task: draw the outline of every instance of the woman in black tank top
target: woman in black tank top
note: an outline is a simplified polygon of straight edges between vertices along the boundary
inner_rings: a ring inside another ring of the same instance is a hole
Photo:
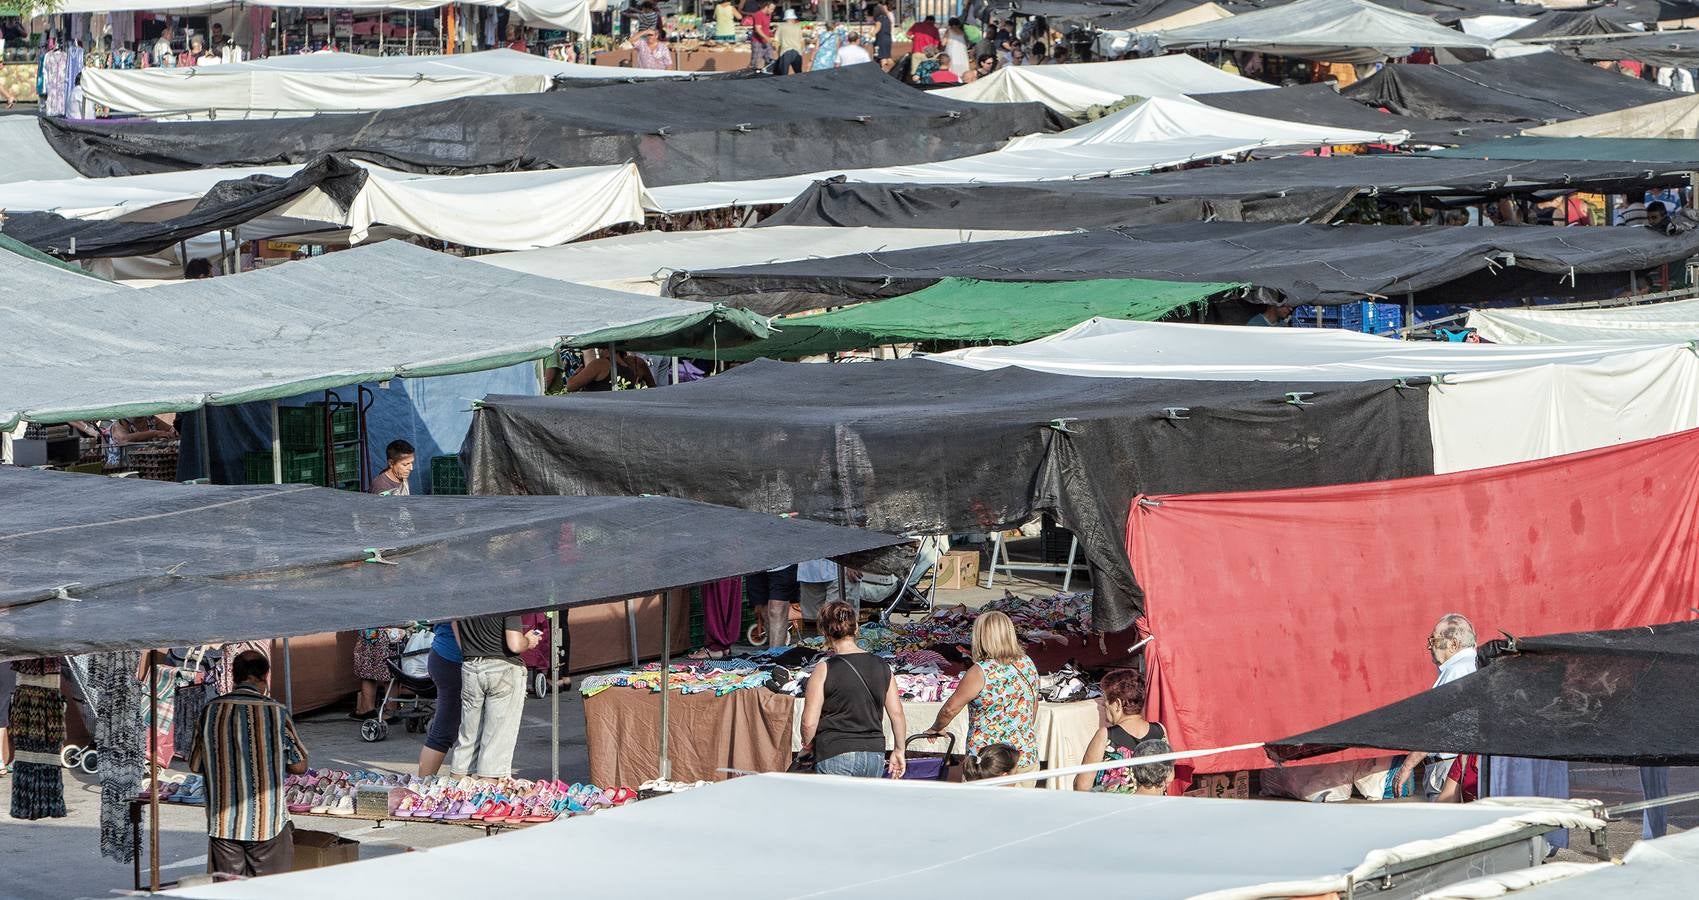
[[[906,768],[900,739],[908,733],[892,670],[884,660],[863,650],[855,641],[859,623],[854,609],[841,601],[826,604],[819,613],[819,626],[833,655],[821,660],[808,679],[802,723],[803,744],[814,751],[817,773],[861,777],[877,777],[886,771],[898,779]],[[882,717],[889,714],[897,745],[887,761]]]

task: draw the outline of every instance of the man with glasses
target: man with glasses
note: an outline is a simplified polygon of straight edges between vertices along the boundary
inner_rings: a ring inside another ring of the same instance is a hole
[[[1468,619],[1460,614],[1452,613],[1441,617],[1428,638],[1426,646],[1430,657],[1439,670],[1434,689],[1477,671],[1476,632]],[[1429,763],[1424,779],[1424,796],[1430,801],[1434,800],[1443,788],[1453,754],[1431,754],[1426,751],[1415,750],[1407,754],[1396,776],[1395,795],[1402,796],[1406,786],[1413,778],[1416,769],[1425,761]]]

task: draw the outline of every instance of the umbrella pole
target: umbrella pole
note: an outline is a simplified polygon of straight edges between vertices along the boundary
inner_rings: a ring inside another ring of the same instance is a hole
[[[661,646],[661,673],[660,684],[661,692],[658,761],[658,779],[670,781],[669,736],[668,718],[670,686],[670,603],[671,591],[664,591],[661,596],[662,627]]]
[[[560,702],[558,680],[558,661],[560,641],[559,623],[559,611],[551,611],[548,615],[550,623],[549,636],[549,686],[551,702],[551,780],[558,781],[560,777],[560,760],[559,753],[560,731]]]
[[[148,668],[150,710],[146,725],[148,729],[150,798],[149,803],[150,825],[149,854],[150,890],[155,893],[160,890],[159,841],[159,739],[158,668],[154,650],[150,649],[146,657]]]
[[[282,465],[279,408],[278,401],[274,399],[270,403],[271,443],[273,475],[273,484],[282,484]],[[286,709],[293,713],[290,640],[285,636],[282,640],[283,662],[282,668],[284,701]]]

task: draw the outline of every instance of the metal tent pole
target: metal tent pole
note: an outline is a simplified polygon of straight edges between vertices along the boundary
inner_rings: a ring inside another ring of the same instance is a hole
[[[150,815],[149,857],[150,891],[157,894],[160,890],[159,793],[159,737],[158,668],[156,658],[157,650],[150,649],[146,657],[149,676],[149,715],[147,720],[149,753]]]
[[[271,443],[273,474],[273,484],[282,484],[282,466],[279,409],[278,401],[273,399],[270,403]],[[289,637],[284,637],[282,641],[283,660],[282,671],[285,708],[293,714],[291,650]]]
[[[660,708],[660,722],[658,752],[658,778],[662,780],[670,780],[669,736],[668,714],[669,710],[670,678],[670,601],[671,591],[662,591],[661,600],[662,605],[661,670],[660,687],[661,691]]]
[[[558,781],[560,777],[560,704],[558,670],[560,638],[560,610],[553,610],[548,613],[549,623],[549,687],[551,702],[551,780]]]
[[[633,669],[639,665],[639,651],[637,627],[633,598],[627,598],[624,602],[628,628],[628,637]]]
[[[1062,591],[1065,593],[1069,592],[1078,546],[1077,536],[1071,536],[1070,548],[1068,553],[1066,569],[1062,586]]]

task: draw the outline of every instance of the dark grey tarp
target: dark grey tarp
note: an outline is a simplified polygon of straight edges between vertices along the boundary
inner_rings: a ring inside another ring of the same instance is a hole
[[[1402,297],[1444,287],[1431,302],[1457,303],[1553,294],[1580,274],[1624,273],[1606,286],[1613,293],[1627,285],[1627,274],[1699,254],[1699,230],[1671,237],[1645,229],[1609,228],[1497,227],[1493,228],[1198,222],[1110,229],[1017,240],[982,242],[673,274],[665,290],[672,297],[727,301],[771,315],[910,293],[948,276],[997,281],[1070,281],[1095,278],[1141,278],[1172,281],[1241,281],[1281,295],[1295,303],[1340,303],[1373,295]]]
[[[900,543],[886,535],[659,497],[386,497],[305,486],[195,486],[0,467],[0,490],[9,512],[0,527],[0,660],[151,647],[191,645],[383,626],[416,619],[457,617],[580,604],[647,594],[811,559],[862,553]]]
[[[1686,174],[1699,164],[1501,159],[1490,142],[1468,147],[1481,151],[1467,158],[1453,150],[1445,159],[1405,155],[1317,157],[1291,156],[1171,172],[1078,181],[952,185],[819,182],[760,224],[778,225],[977,228],[994,221],[1001,227],[1062,230],[1205,220],[1265,222],[1324,221],[1358,193],[1485,196],[1544,190],[1623,192],[1686,184]]]
[[[1402,751],[1415,746],[1431,751],[1647,766],[1699,765],[1699,691],[1699,622],[1683,622],[1623,630],[1574,633],[1516,639],[1513,649],[1501,639],[1480,648],[1487,665],[1475,673],[1410,698],[1328,726],[1267,744],[1268,756],[1279,761],[1297,760],[1343,749],[1364,747]]]
[[[346,210],[366,180],[365,168],[331,157],[321,157],[288,178],[260,175],[218,182],[186,214],[157,222],[67,218],[51,212],[19,212],[6,215],[5,233],[37,249],[64,259],[116,258],[154,253],[189,238],[236,226],[261,216],[316,187]]]
[[[1101,30],[1134,30],[1145,23],[1157,21],[1187,12],[1211,0],[1109,0],[1105,2],[1081,2],[1077,0],[1025,0],[1014,5],[1015,11],[1026,16],[1045,17],[1053,29],[1066,32],[1077,28]],[[1218,0],[1218,5],[1229,8],[1233,5],[1225,0]]]
[[[1490,137],[1498,137],[1517,133],[1521,129],[1512,125],[1450,122],[1385,113],[1344,97],[1330,84],[1290,86],[1266,91],[1240,91],[1195,95],[1192,99],[1220,109],[1278,120],[1377,131],[1405,130],[1410,132],[1410,142],[1417,144],[1454,145]]]
[[[1654,65],[1689,68],[1699,66],[1699,41],[1692,32],[1675,34],[1643,34],[1629,37],[1583,41],[1560,47],[1563,52],[1572,54],[1584,60],[1633,60]],[[1693,13],[1699,17],[1699,10]]]
[[[1673,98],[1675,93],[1646,81],[1603,70],[1557,54],[1543,53],[1454,65],[1393,64],[1342,91],[1343,96],[1406,116],[1474,122],[1552,122],[1598,114]]]
[[[1568,36],[1584,36],[1633,32],[1629,25],[1634,21],[1632,16],[1606,8],[1573,10],[1551,10],[1540,15],[1528,25],[1508,35],[1507,39],[1519,41],[1535,38],[1550,38]]]
[[[1056,130],[1069,124],[1041,104],[969,104],[914,90],[876,70],[851,67],[792,76],[679,82],[664,80],[525,95],[468,98],[374,112],[259,121],[149,122],[41,120],[48,142],[84,176],[98,177],[213,167],[303,164],[324,154],[343,154],[404,171],[447,174],[636,163],[649,186],[784,176],[836,168],[857,168],[933,161],[991,151],[1014,135]]]
[[[1051,513],[1077,536],[1094,574],[1096,628],[1114,632],[1129,625],[1143,607],[1124,549],[1129,502],[1139,493],[1240,490],[1377,480],[1432,472],[1426,390],[1400,390],[1385,381],[1347,385],[1078,378],[1012,368],[981,372],[924,360],[849,364],[751,363],[716,377],[675,387],[551,398],[486,397],[462,451],[474,494],[667,494],[897,533],[986,532]],[[1304,406],[1288,403],[1288,392],[1306,392]]]
[[[1431,17],[1443,25],[1454,26],[1463,18],[1491,15],[1504,16],[1538,16],[1544,7],[1531,4],[1521,4],[1500,0],[1371,0],[1377,5],[1404,12]],[[1236,11],[1247,11],[1252,8],[1268,8],[1284,5],[1292,0],[1239,0],[1227,7]]]

